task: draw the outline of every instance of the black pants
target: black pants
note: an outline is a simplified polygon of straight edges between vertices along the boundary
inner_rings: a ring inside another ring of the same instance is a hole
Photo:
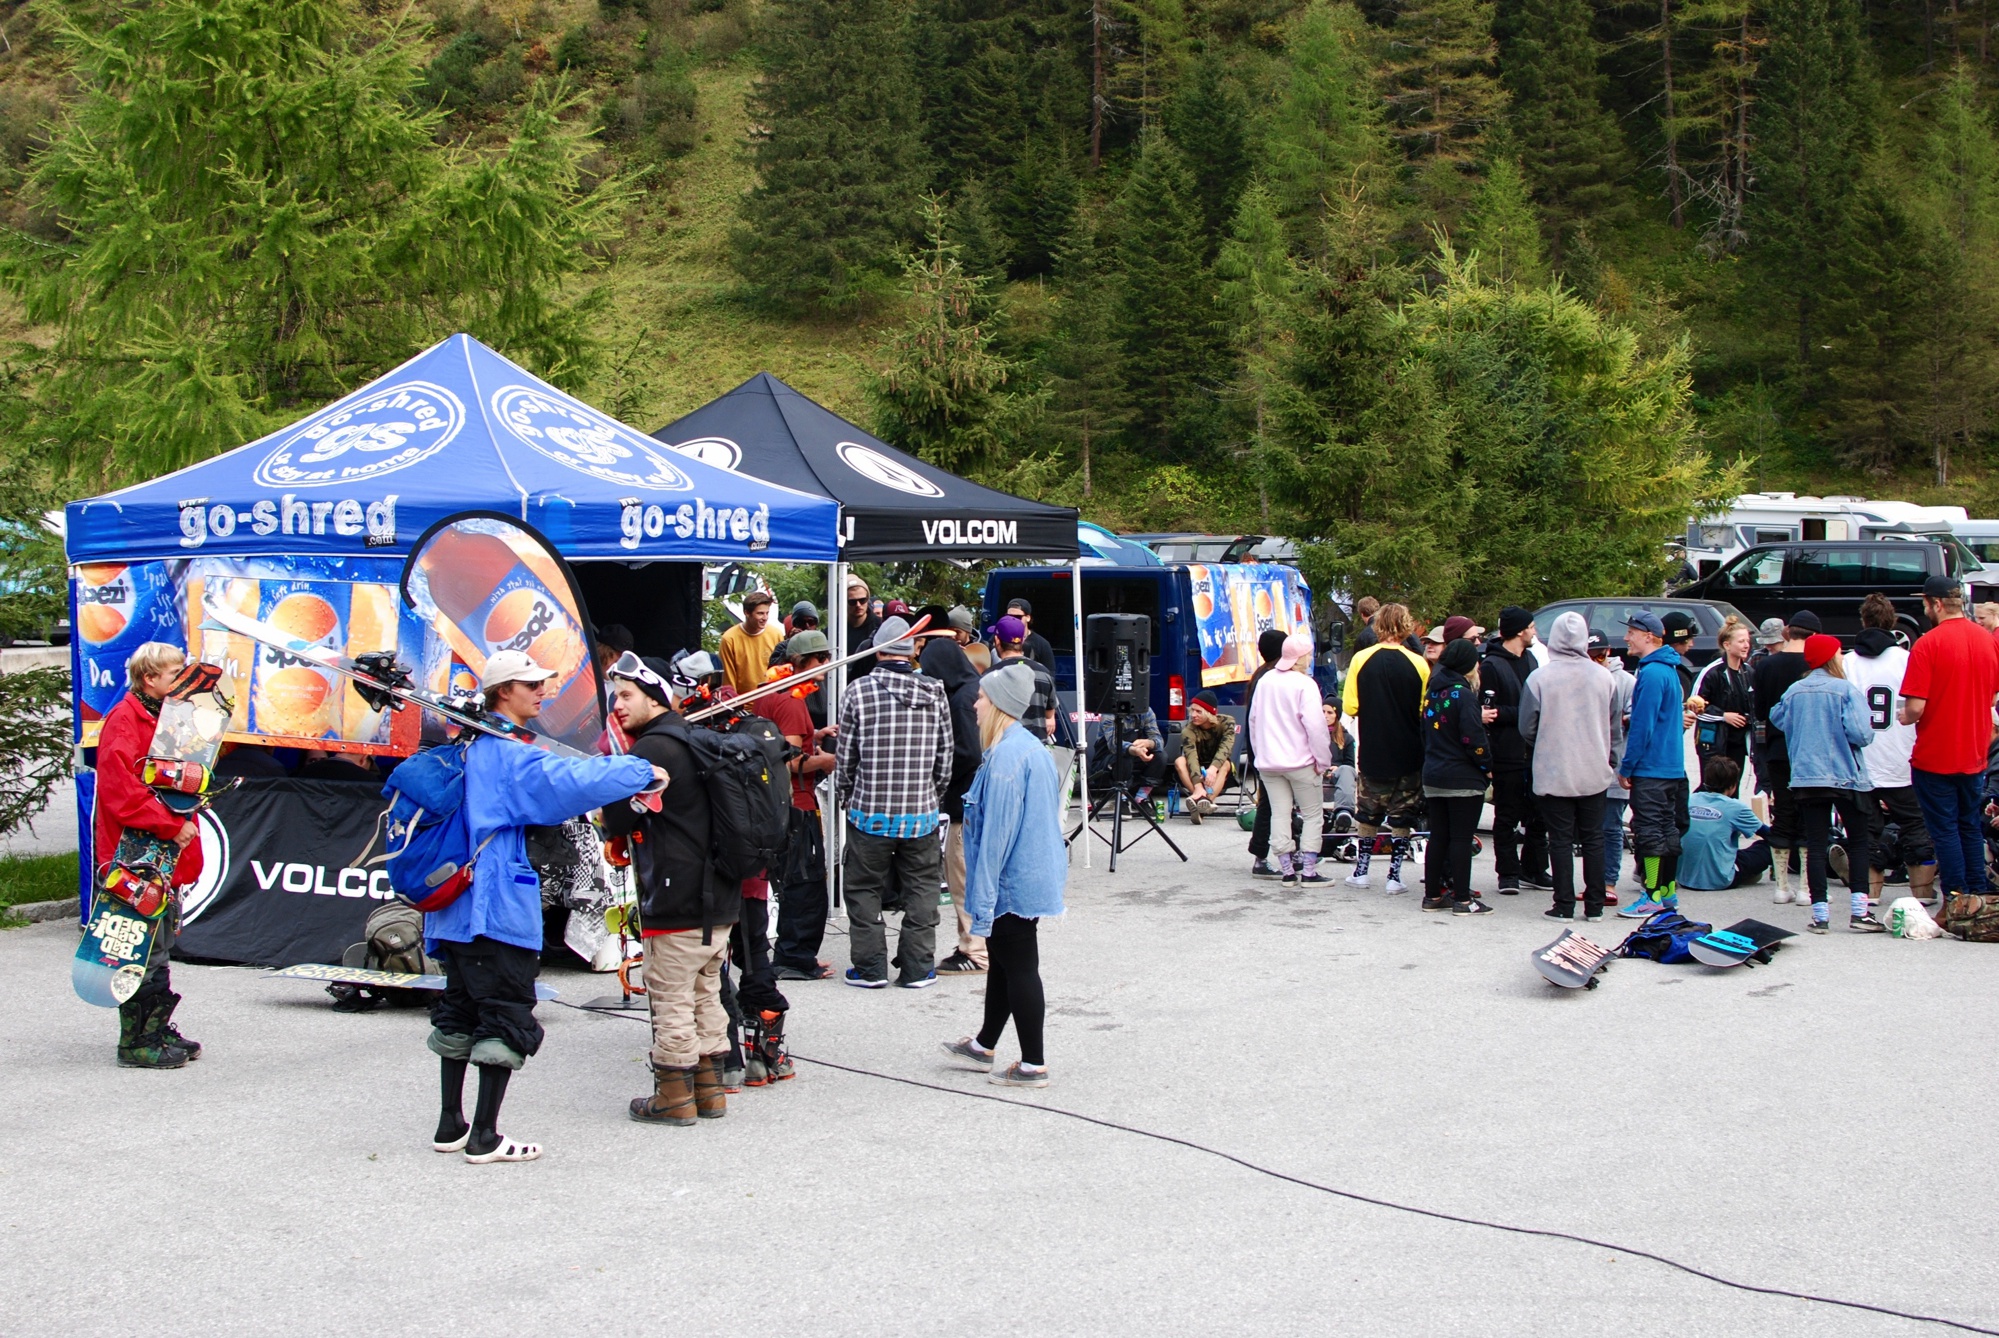
[[[1495,856],[1496,872],[1502,878],[1536,877],[1546,871],[1548,860],[1547,830],[1532,797],[1527,771],[1494,771],[1493,782]]]
[[[1797,801],[1797,814],[1806,855],[1806,878],[1813,904],[1826,902],[1828,855],[1831,842],[1830,826],[1832,813],[1837,810],[1846,835],[1843,843],[1849,860],[1847,880],[1848,891],[1864,893],[1869,890],[1870,847],[1868,818],[1863,807],[1863,792],[1828,788],[1802,788],[1792,791]]]
[[[1599,915],[1604,907],[1605,879],[1603,825],[1605,796],[1601,793],[1578,797],[1537,795],[1540,811],[1547,825],[1554,910],[1573,915],[1576,900],[1574,850],[1580,846],[1584,873],[1584,903],[1586,915]]]
[[[1737,851],[1736,872],[1730,887],[1752,886],[1769,873],[1773,865],[1773,849],[1764,841],[1760,839]]]
[[[989,963],[985,991],[984,1020],[976,1041],[987,1051],[995,1047],[1010,1016],[1013,1021],[1023,1063],[1039,1066],[1044,1063],[1043,1040],[1045,997],[1038,967],[1037,920],[1006,914],[995,919],[986,940]]]
[[[896,965],[904,982],[926,979],[934,972],[939,885],[942,879],[942,843],[936,831],[913,837],[885,837],[861,831],[848,824],[843,872],[849,923],[849,947],[852,964],[862,977],[873,980],[886,979],[889,965]],[[900,909],[903,915],[895,957],[887,951],[886,930],[882,917],[885,909]]]
[[[1775,756],[1765,755],[1764,761],[1768,771],[1768,791],[1770,795],[1770,845],[1785,850],[1802,844],[1798,804],[1790,784],[1790,767],[1788,752]]]
[[[737,990],[739,1006],[751,1013],[766,1011],[788,1012],[788,1002],[776,984],[769,943],[769,901],[745,895],[742,900],[738,922],[730,931],[730,958],[739,971]]]
[[[1248,849],[1254,859],[1260,861],[1267,860],[1271,846],[1271,811],[1268,795],[1259,784],[1254,823]]]
[[[824,839],[819,812],[792,809],[784,871],[773,887],[778,899],[774,965],[815,975],[828,915]]]
[[[1484,801],[1480,796],[1464,797],[1432,797],[1427,799],[1429,834],[1425,862],[1426,896],[1433,900],[1440,898],[1447,884],[1455,902],[1471,901],[1471,875],[1475,835]]]
[[[469,943],[441,942],[436,953],[447,981],[445,990],[430,1012],[433,1026],[440,1034],[470,1036],[473,1047],[486,1040],[496,1040],[523,1058],[536,1054],[545,1034],[534,1014],[536,1000],[534,984],[539,968],[539,953],[480,935]]]

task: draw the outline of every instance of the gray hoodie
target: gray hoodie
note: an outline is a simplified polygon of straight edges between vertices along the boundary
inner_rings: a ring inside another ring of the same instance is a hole
[[[1616,726],[1613,735],[1612,765],[1615,770],[1622,761],[1626,740],[1631,699],[1635,685],[1635,677],[1626,668],[1620,655],[1612,654],[1607,658],[1606,667],[1611,673],[1615,696]],[[1606,788],[1606,799],[1625,801],[1629,799],[1629,792],[1616,780]]]
[[[1548,662],[1526,681],[1520,712],[1520,731],[1531,747],[1532,787],[1535,794],[1569,797],[1597,796],[1616,782],[1614,742],[1622,733],[1615,686],[1609,672],[1588,659],[1588,628],[1581,614],[1571,611],[1558,615],[1548,638]]]

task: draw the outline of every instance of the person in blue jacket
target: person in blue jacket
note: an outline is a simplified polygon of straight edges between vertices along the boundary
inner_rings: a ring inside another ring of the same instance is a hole
[[[541,1146],[500,1136],[496,1123],[511,1074],[539,1049],[544,1032],[534,1015],[534,986],[544,936],[539,879],[527,858],[523,828],[530,825],[553,825],[648,789],[665,775],[651,764],[632,755],[568,760],[518,742],[482,735],[467,748],[462,807],[474,856],[472,883],[458,899],[425,917],[425,950],[440,961],[448,984],[432,1010],[429,1048],[441,1057],[442,1110],[432,1146],[439,1152],[463,1151],[469,1163],[525,1161],[540,1157]],[[540,713],[546,681],[554,675],[520,651],[501,651],[488,658],[481,683],[487,709],[525,727]],[[479,1069],[477,1105],[469,1123],[462,1113],[463,1084],[468,1064]]]
[[[1039,918],[1063,914],[1067,855],[1061,823],[1061,786],[1049,752],[1018,722],[1035,698],[1035,676],[1017,661],[984,676],[976,705],[984,757],[964,801],[965,901],[973,935],[986,939],[988,962],[983,1024],[977,1036],[945,1043],[945,1049],[983,1069],[991,1069],[998,1040],[1011,1016],[1021,1052],[1020,1061],[989,1076],[994,1084],[1044,1088],[1050,1079],[1043,1049],[1045,998],[1039,973],[1037,927]]]
[[[1684,753],[1685,705],[1680,670],[1682,658],[1664,644],[1665,626],[1657,614],[1642,610],[1629,617],[1626,633],[1626,647],[1638,665],[1630,701],[1630,715],[1624,754],[1619,765],[1619,778],[1630,793],[1634,842],[1643,868],[1644,896],[1617,912],[1623,918],[1643,918],[1663,909],[1677,909],[1677,871],[1683,836],[1690,827],[1689,794]]]
[[[1843,675],[1840,641],[1821,632],[1807,638],[1802,651],[1808,673],[1790,686],[1770,709],[1769,720],[1784,734],[1791,760],[1791,785],[1805,847],[1805,868],[1811,903],[1810,932],[1823,934],[1829,929],[1826,870],[1829,856],[1831,815],[1836,808],[1844,826],[1850,908],[1849,930],[1864,933],[1886,932],[1886,926],[1869,912],[1870,825],[1860,797],[1873,789],[1868,768],[1858,752],[1875,739],[1867,701],[1858,686]]]

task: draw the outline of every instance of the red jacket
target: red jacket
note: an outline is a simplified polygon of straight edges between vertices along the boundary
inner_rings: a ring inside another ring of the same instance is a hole
[[[94,860],[98,869],[110,861],[124,828],[135,827],[171,840],[188,820],[173,813],[137,775],[137,764],[150,749],[158,719],[129,691],[103,719],[98,743],[94,819]],[[194,883],[204,867],[200,843],[196,840],[183,849],[174,868],[174,883],[184,887]]]

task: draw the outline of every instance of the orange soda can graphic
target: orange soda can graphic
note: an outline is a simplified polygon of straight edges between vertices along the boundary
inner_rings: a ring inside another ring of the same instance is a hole
[[[337,674],[270,646],[259,646],[252,685],[252,729],[262,735],[316,740],[337,731],[342,687]],[[266,581],[260,585],[261,619],[301,640],[345,652],[344,617],[350,588],[346,584]]]

